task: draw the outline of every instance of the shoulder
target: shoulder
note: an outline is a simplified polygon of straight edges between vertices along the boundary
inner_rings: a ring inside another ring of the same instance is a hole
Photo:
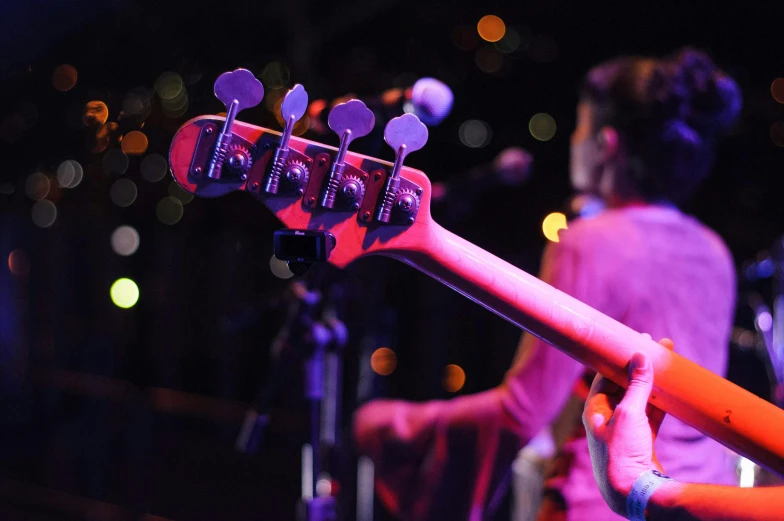
[[[581,250],[586,250],[596,246],[605,245],[616,240],[620,236],[628,236],[627,229],[631,227],[631,223],[619,212],[612,210],[606,210],[600,214],[589,218],[578,218],[568,223],[568,228],[560,231],[559,236],[559,244],[561,248]]]

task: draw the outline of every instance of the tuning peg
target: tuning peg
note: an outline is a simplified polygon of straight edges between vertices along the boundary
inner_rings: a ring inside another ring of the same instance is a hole
[[[232,127],[238,111],[258,105],[263,98],[264,88],[260,81],[254,77],[250,71],[245,69],[236,69],[235,71],[222,73],[214,83],[214,94],[226,107],[226,118],[222,129],[216,141],[216,147],[213,153],[206,177],[216,180],[220,179],[222,167],[232,140]]]
[[[267,193],[274,194],[278,192],[280,178],[286,163],[289,153],[289,143],[293,128],[298,120],[302,118],[306,110],[308,102],[308,95],[304,88],[301,84],[296,84],[293,88],[288,91],[281,104],[281,114],[284,121],[284,131],[274,157],[272,169],[266,181],[264,189]]]
[[[384,189],[384,197],[376,215],[377,220],[385,223],[389,222],[393,205],[397,196],[400,183],[399,174],[406,156],[410,153],[421,149],[426,143],[428,139],[428,131],[425,125],[413,114],[405,114],[389,121],[384,132],[384,138],[387,144],[395,150],[396,156],[392,171],[386,182]]]
[[[326,208],[334,208],[335,199],[345,167],[345,157],[349,144],[355,139],[366,135],[374,128],[375,118],[373,113],[361,100],[351,100],[334,107],[329,113],[328,122],[329,127],[340,136],[340,143],[338,152],[333,162],[328,178],[328,184],[319,204]]]

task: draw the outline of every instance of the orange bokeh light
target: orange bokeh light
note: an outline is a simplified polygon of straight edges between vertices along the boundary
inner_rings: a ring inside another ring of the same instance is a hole
[[[8,259],[8,265],[11,272],[17,276],[24,276],[28,274],[30,269],[30,260],[26,251],[20,248],[17,248],[10,253]]]
[[[76,69],[72,66],[67,64],[63,64],[54,69],[52,77],[52,82],[55,89],[62,92],[66,92],[74,87],[77,81],[78,75]]]
[[[95,101],[90,101],[85,105],[82,117],[83,124],[88,127],[102,125],[107,121],[109,113],[107,105],[101,101],[93,100]]]
[[[779,103],[784,104],[784,78],[777,78],[772,82],[771,87],[771,92],[774,99]]]
[[[121,147],[123,152],[128,155],[141,155],[146,152],[148,145],[148,139],[145,134],[139,131],[131,131],[124,136],[121,142]]]
[[[506,27],[503,21],[500,17],[493,15],[486,15],[480,19],[477,25],[477,30],[481,38],[489,42],[495,42],[502,39],[506,31]]]
[[[466,378],[465,371],[459,366],[455,364],[450,364],[445,367],[443,383],[445,389],[450,392],[457,392],[464,386]]]
[[[396,355],[390,348],[382,347],[377,349],[372,353],[370,362],[372,370],[380,375],[385,376],[389,375],[395,370],[397,363]]]
[[[323,99],[318,99],[311,102],[308,108],[307,114],[311,117],[316,117],[320,115],[323,110],[327,107],[327,101]]]

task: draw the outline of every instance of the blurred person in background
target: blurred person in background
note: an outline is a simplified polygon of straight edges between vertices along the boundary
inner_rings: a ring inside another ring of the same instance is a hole
[[[608,208],[598,216],[574,221],[544,251],[540,277],[544,281],[634,329],[674,340],[677,352],[720,375],[726,372],[736,286],[734,264],[724,242],[711,230],[676,208],[710,172],[719,138],[732,127],[742,107],[738,85],[702,51],[686,48],[666,58],[620,57],[589,70],[580,91],[576,129],[572,135],[570,175],[574,189],[600,197]],[[513,461],[522,447],[554,421],[569,399],[584,401],[592,376],[581,364],[529,334],[524,334],[513,365],[500,386],[484,392],[450,400],[419,403],[381,400],[364,405],[355,415],[354,430],[359,450],[369,455],[376,464],[377,491],[384,504],[396,515],[409,520],[440,519],[486,520],[501,501]],[[567,433],[548,473],[538,520],[622,520],[605,504],[593,476],[586,436],[580,419],[581,405],[565,421]],[[736,479],[722,446],[674,418],[666,418],[657,437],[657,454],[667,472],[679,480],[730,484]]]

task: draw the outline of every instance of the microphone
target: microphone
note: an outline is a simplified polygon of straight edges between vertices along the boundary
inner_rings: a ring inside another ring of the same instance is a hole
[[[433,126],[437,125],[447,117],[451,111],[454,99],[451,89],[444,83],[434,78],[428,77],[424,77],[417,81],[412,87],[410,100],[413,107],[413,112],[426,126]]]
[[[509,187],[522,185],[529,179],[533,164],[533,158],[530,153],[519,147],[508,147],[498,154],[492,162],[475,167],[446,181],[433,183],[431,197],[433,203],[459,203],[466,206],[478,197],[487,192],[500,187]]]
[[[407,88],[395,88],[385,91],[379,95],[359,98],[352,93],[336,98],[329,102],[323,99],[314,100],[308,107],[308,115],[311,119],[311,129],[319,133],[326,133],[330,131],[327,125],[328,108],[352,99],[360,99],[376,114],[376,127],[384,124],[391,119],[404,113],[409,112],[413,113],[425,124],[429,126],[436,126],[448,116],[451,111],[454,99],[452,91],[446,84],[434,78],[428,77],[423,77]]]

